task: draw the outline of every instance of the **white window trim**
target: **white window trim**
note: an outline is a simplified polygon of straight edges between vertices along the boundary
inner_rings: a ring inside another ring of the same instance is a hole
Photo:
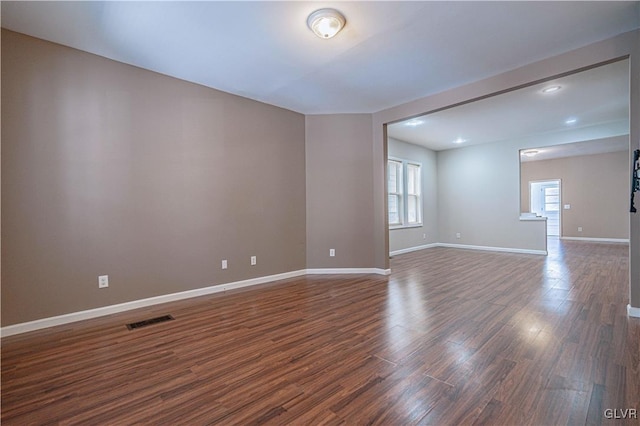
[[[423,173],[423,167],[422,163],[413,160],[409,160],[391,156],[388,156],[387,161],[387,169],[388,167],[388,161],[394,161],[402,163],[402,184],[401,203],[400,210],[401,220],[401,224],[389,224],[389,230],[423,227],[423,220],[423,183],[422,179]],[[419,180],[420,188],[420,192],[418,196],[419,202],[418,202],[420,221],[413,223],[408,223],[408,194],[407,165],[410,164],[419,166],[420,176]],[[387,187],[387,204],[388,202],[388,195],[390,194]],[[386,176],[386,177],[388,186],[388,176]],[[388,218],[388,211],[387,213],[387,220]]]
[[[386,168],[387,166],[387,173],[389,172],[389,162],[392,161],[400,164],[399,170],[401,185],[400,192],[392,192],[387,188],[387,203],[389,203],[389,196],[392,195],[399,197],[398,210],[398,214],[400,221],[399,223],[393,223],[389,222],[389,226],[395,228],[403,227],[405,222],[404,217],[405,217],[404,208],[404,192],[405,188],[404,175],[405,175],[404,168],[404,161],[392,158],[388,158]],[[389,182],[389,177],[387,174],[387,186],[388,186]],[[388,218],[389,216],[388,211],[387,216]]]

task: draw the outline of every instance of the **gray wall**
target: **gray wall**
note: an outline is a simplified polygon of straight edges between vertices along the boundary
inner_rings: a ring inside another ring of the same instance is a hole
[[[303,269],[306,263],[305,182],[305,123],[303,115],[143,70],[79,51],[2,30],[2,326],[139,299],[255,277]],[[110,288],[98,290],[97,275],[110,275]],[[257,255],[258,266],[249,267],[249,256]],[[220,259],[229,259],[229,270],[221,270]]]
[[[633,158],[633,151],[640,148],[640,120],[637,119],[640,117],[640,31],[635,31],[631,40],[631,45],[627,50],[630,55],[630,154],[629,164],[627,170],[631,170],[631,162]],[[630,229],[630,307],[640,308],[640,214],[637,213],[633,214],[629,213]]]
[[[572,206],[568,211],[561,208],[562,237],[629,239],[628,209],[629,205],[629,172],[628,167],[629,153],[625,151],[602,154],[579,156],[549,160],[521,162],[521,211],[529,211],[529,181],[561,179],[562,203]],[[578,232],[578,227],[582,227],[583,232]]]
[[[388,156],[406,160],[411,160],[421,163],[421,168],[423,219],[422,226],[416,227],[389,229],[389,248],[391,252],[398,250],[405,249],[438,242],[438,221],[437,170],[436,153],[424,147],[391,138],[388,138]]]
[[[438,152],[438,183],[440,242],[444,243],[535,250],[546,250],[546,236],[541,222],[520,222],[519,197],[519,152],[517,144],[512,142],[502,142],[448,150]],[[455,237],[460,232],[460,238]]]
[[[336,115],[312,115],[306,117],[306,147],[307,233],[307,268],[373,268],[373,248],[371,241],[373,226],[373,190],[371,177],[372,157],[371,143],[372,133],[371,114],[338,114]],[[330,248],[336,249],[336,257],[329,257]]]

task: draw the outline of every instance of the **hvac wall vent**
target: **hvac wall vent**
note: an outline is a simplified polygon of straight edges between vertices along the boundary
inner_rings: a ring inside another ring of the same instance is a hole
[[[148,319],[142,321],[131,323],[126,325],[129,330],[131,330],[151,325],[172,320],[174,320],[174,318],[170,315],[164,315],[164,316]]]

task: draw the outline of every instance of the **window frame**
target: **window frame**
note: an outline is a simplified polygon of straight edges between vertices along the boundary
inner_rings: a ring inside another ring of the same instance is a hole
[[[390,227],[400,227],[404,226],[404,211],[403,207],[404,203],[404,161],[391,158],[387,158],[387,207],[388,211],[387,214]],[[390,214],[389,203],[389,199],[391,196],[395,196],[397,200],[398,212],[398,222],[391,222],[389,218]],[[399,191],[393,191],[389,188],[390,174],[390,164],[395,162],[396,174],[396,183],[399,179],[400,183],[393,189],[399,189]]]
[[[389,229],[398,229],[419,227],[423,226],[422,173],[422,163],[412,160],[408,160],[392,156],[388,156],[387,161],[387,217]],[[389,166],[391,162],[401,165],[400,169],[401,173],[401,193],[392,192],[389,187]],[[392,223],[389,219],[389,200],[390,196],[397,196],[399,200],[399,217],[400,221],[397,223]],[[414,184],[414,189],[417,189],[417,193],[409,193],[409,174],[408,170],[410,166],[417,167],[417,180]],[[409,197],[416,197],[417,213],[417,221],[413,222],[409,222]]]
[[[408,161],[403,164],[405,172],[405,182],[406,180],[405,188],[406,200],[405,205],[406,215],[405,213],[406,223],[407,226],[418,226],[422,225],[422,216],[421,175],[421,164],[412,161]],[[417,221],[410,221],[410,200],[413,196],[416,200],[416,213]],[[413,173],[417,175],[417,179],[413,182],[414,192],[410,192],[411,183],[409,178],[410,174],[408,169],[413,168],[418,171]]]

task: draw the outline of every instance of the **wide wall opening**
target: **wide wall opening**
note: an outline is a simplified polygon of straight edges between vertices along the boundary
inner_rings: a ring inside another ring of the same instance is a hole
[[[629,61],[624,59],[461,105],[387,124],[387,179],[389,211],[389,250],[391,255],[419,249],[438,244],[472,248],[483,247],[528,252],[546,252],[546,235],[563,238],[628,241],[629,83]],[[395,176],[399,176],[400,164],[420,164],[420,223],[399,223],[407,206],[400,201],[410,195],[388,171],[395,161]],[[542,188],[544,198],[532,199],[531,188],[540,189],[534,182],[557,180],[559,185]],[[535,221],[538,216],[547,220]]]

